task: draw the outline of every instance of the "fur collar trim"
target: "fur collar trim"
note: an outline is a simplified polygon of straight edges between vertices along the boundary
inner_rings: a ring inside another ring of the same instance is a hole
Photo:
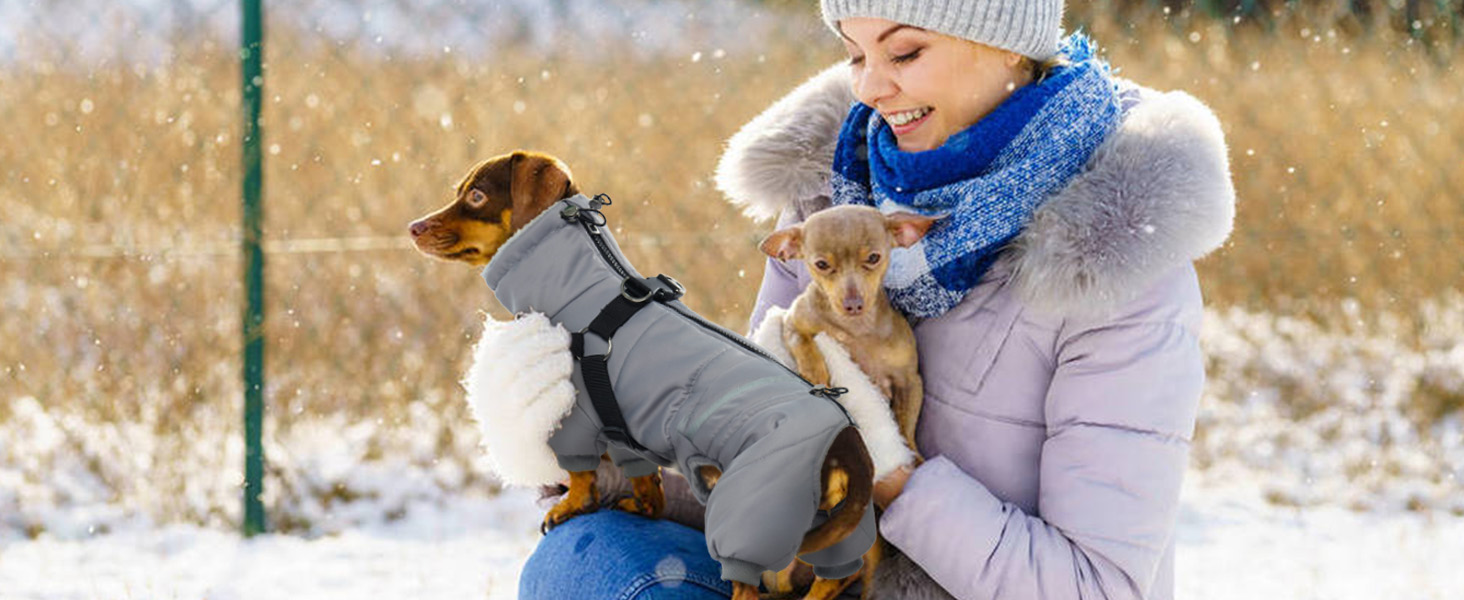
[[[1011,264],[1016,291],[1029,306],[1054,314],[1089,315],[1111,309],[1137,297],[1165,272],[1185,262],[1198,259],[1222,245],[1232,229],[1235,199],[1223,131],[1212,111],[1185,92],[1158,92],[1139,88],[1137,105],[1130,109],[1122,124],[1093,154],[1083,172],[1039,208],[1026,228],[1005,250],[1002,260]],[[853,102],[846,67],[838,64],[813,77],[744,126],[730,139],[716,171],[717,186],[749,216],[759,221],[775,218],[793,202],[830,194],[829,178],[839,127]]]

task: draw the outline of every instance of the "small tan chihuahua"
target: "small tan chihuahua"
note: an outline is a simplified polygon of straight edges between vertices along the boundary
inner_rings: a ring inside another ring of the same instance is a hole
[[[916,450],[914,437],[923,398],[923,384],[919,374],[915,339],[909,323],[890,303],[882,285],[892,247],[909,247],[922,238],[938,218],[906,213],[883,214],[873,207],[848,205],[817,211],[801,224],[775,231],[761,242],[761,251],[778,260],[803,259],[813,281],[791,304],[783,331],[784,339],[801,375],[813,383],[827,386],[830,382],[825,360],[813,340],[818,333],[825,331],[849,351],[850,357],[891,402],[897,424],[910,449]]]

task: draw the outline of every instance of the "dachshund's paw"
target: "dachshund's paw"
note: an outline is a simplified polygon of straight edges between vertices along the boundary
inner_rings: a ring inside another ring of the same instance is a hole
[[[658,506],[654,503],[631,494],[623,494],[616,500],[614,505],[616,509],[626,512],[654,519],[659,518],[664,505]]]
[[[549,510],[541,524],[540,530],[541,534],[546,534],[552,529],[577,516],[594,512],[599,508],[596,498],[592,497],[588,503],[573,502],[571,493]]]

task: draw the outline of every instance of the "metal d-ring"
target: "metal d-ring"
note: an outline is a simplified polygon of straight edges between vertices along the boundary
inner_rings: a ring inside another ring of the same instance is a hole
[[[639,304],[648,300],[657,293],[657,289],[643,283],[647,290],[645,294],[637,297],[631,295],[628,288],[632,278],[628,277],[622,281],[622,286],[621,296],[634,303]]]
[[[607,346],[605,352],[601,356],[607,359],[613,349],[613,338],[601,338],[599,334],[595,334],[595,337],[606,340]],[[587,326],[576,333],[583,338],[586,332],[590,331],[589,327]]]

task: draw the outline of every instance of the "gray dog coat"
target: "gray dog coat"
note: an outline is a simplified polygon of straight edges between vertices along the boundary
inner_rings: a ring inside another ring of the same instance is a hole
[[[838,401],[812,393],[812,385],[744,339],[710,323],[674,299],[651,299],[606,341],[586,334],[585,355],[606,354],[609,377],[629,434],[640,449],[608,437],[586,387],[580,360],[571,376],[577,392],[574,406],[548,440],[560,467],[570,472],[594,471],[606,450],[628,477],[651,474],[658,466],[675,467],[686,476],[695,495],[705,506],[707,551],[722,564],[722,578],[757,585],[763,571],[780,569],[793,561],[804,534],[829,518],[820,512],[822,463],[837,434],[855,425]],[[558,202],[508,239],[483,271],[483,277],[506,309],[517,314],[539,312],[571,332],[583,331],[612,300],[626,292],[626,278],[642,279],[622,254],[599,212],[600,202],[578,195]],[[833,510],[863,510],[857,529],[834,546],[800,556],[822,577],[834,579],[855,574],[876,538],[873,505],[841,506]],[[694,473],[706,464],[721,469],[722,476],[710,491]]]

